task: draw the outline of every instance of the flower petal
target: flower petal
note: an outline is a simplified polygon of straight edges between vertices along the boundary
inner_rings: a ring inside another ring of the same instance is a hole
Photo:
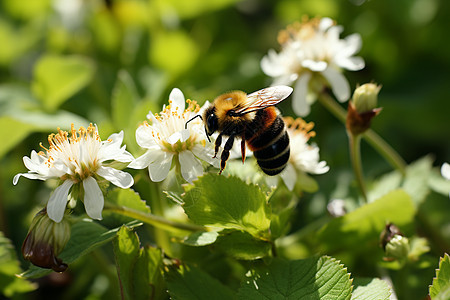
[[[70,180],[65,180],[61,185],[57,187],[51,196],[47,204],[47,213],[50,219],[58,223],[63,219],[65,209],[67,204],[69,191],[74,183]]]
[[[444,178],[448,180],[450,180],[450,164],[446,163],[444,163],[441,168],[441,173]]]
[[[213,159],[214,154],[214,150],[212,147],[214,146],[208,147],[204,147],[199,145],[195,145],[192,150],[192,151],[194,155],[202,160],[207,162],[217,168],[219,168],[220,164],[220,157],[218,154],[215,159],[214,157]]]
[[[332,67],[329,67],[321,73],[327,80],[330,84],[332,90],[339,102],[345,102],[349,100],[350,96],[350,87],[348,82],[344,75]]]
[[[101,220],[102,218],[102,211],[104,204],[104,199],[103,194],[96,180],[92,177],[88,177],[83,180],[83,185],[85,193],[84,200],[84,204],[87,215],[91,218]]]
[[[154,161],[156,156],[156,153],[161,150],[152,149],[151,150],[147,150],[144,154],[132,161],[128,166],[128,168],[138,169],[142,169],[148,167],[148,165]]]
[[[305,73],[301,76],[300,77],[296,83],[293,94],[293,101],[292,103],[294,112],[298,115],[303,117],[308,115],[310,112],[310,105],[307,100],[308,84],[311,77],[311,73],[307,72],[309,73]]]
[[[365,67],[365,63],[363,59],[360,57],[348,57],[350,58],[345,57],[347,58],[342,58],[338,60],[336,60],[336,64],[340,67],[351,71],[357,71],[362,69]]]
[[[180,116],[184,110],[185,106],[185,98],[181,90],[177,88],[173,88],[169,96],[169,100],[173,101],[172,102],[172,110],[177,111]]]
[[[198,159],[194,156],[192,152],[188,151],[184,151],[180,153],[179,154],[179,160],[181,167],[181,172],[184,179],[189,182],[192,183],[193,180],[197,179],[197,177],[203,174],[203,169],[202,165]]]
[[[167,176],[171,166],[173,155],[173,154],[164,151],[160,151],[155,153],[155,160],[148,165],[150,179],[155,182],[159,182],[165,179]]]
[[[123,171],[119,170],[109,167],[100,166],[98,170],[97,169],[97,174],[109,181],[115,185],[122,188],[127,188],[131,187],[134,183],[133,177],[128,173]]]
[[[297,174],[294,167],[289,163],[286,167],[281,173],[280,176],[283,180],[287,188],[291,191],[292,191],[295,185],[297,178]]]
[[[151,125],[145,124],[138,127],[135,134],[137,143],[140,147],[149,149],[153,147],[158,144],[153,136],[153,131],[151,127]]]
[[[40,174],[30,173],[18,173],[20,174],[16,174],[13,179],[13,184],[15,185],[17,184],[19,179],[22,176],[30,179],[34,179],[45,180],[49,178]]]

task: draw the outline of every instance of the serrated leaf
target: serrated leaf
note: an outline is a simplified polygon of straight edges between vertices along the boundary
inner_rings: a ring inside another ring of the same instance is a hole
[[[233,257],[237,259],[246,260],[253,260],[265,257],[269,255],[271,250],[272,246],[269,242],[256,239],[248,233],[239,231],[235,231],[225,234],[219,237],[216,243],[216,246],[229,256]]]
[[[132,229],[122,226],[119,230],[116,237],[113,241],[113,246],[116,263],[117,270],[119,277],[123,299],[134,299],[133,282],[133,276],[134,266],[139,256],[140,252],[140,245],[138,237],[136,233]]]
[[[119,128],[128,128],[129,124],[130,116],[133,112],[135,106],[139,98],[133,80],[127,72],[122,70],[123,71],[119,71],[116,83],[113,90],[111,103],[112,109],[112,117],[115,125]]]
[[[444,257],[440,258],[439,267],[436,271],[436,276],[433,280],[432,284],[429,288],[429,294],[432,300],[445,300],[450,299],[450,256],[445,252]]]
[[[177,268],[173,266],[165,273],[165,277],[168,289],[171,299],[178,300],[208,300],[212,299],[217,300],[226,300],[235,299],[235,295],[231,290],[216,279],[199,269],[193,266],[181,266]]]
[[[378,244],[379,236],[387,223],[392,222],[401,228],[412,224],[415,213],[415,207],[409,195],[404,190],[395,190],[375,201],[359,208],[341,217],[334,219],[325,225],[319,232],[318,238],[324,245],[327,251],[331,250],[348,249],[364,249],[364,245],[374,245]]]
[[[19,261],[17,259],[16,254],[10,240],[5,237],[0,230],[0,295],[4,295],[8,298],[12,297],[18,294],[29,292],[37,288],[36,285],[22,278],[19,278],[15,275],[21,272],[20,265]]]
[[[244,282],[239,290],[238,295],[238,299],[334,299],[350,299],[352,288],[352,282],[349,275],[343,265],[333,258],[324,256],[319,258],[313,257],[302,260],[289,261],[277,258],[273,260],[269,266],[255,272],[252,277]]]
[[[183,207],[190,219],[197,224],[203,225],[207,225],[221,228],[234,229],[245,231],[258,238],[267,237],[270,225],[270,211],[266,201],[266,197],[256,185],[245,183],[237,177],[227,177],[214,174],[206,174],[193,183],[195,184],[185,186],[186,193],[183,198],[185,203]]]
[[[92,251],[98,247],[112,240],[116,235],[119,228],[109,230],[103,226],[89,219],[85,219],[74,224],[71,229],[71,237],[67,245],[59,256],[59,258],[69,265],[80,257]],[[52,272],[51,270],[45,269],[31,265],[29,269],[20,275],[21,277],[28,278],[38,278],[46,275]],[[140,226],[139,222],[133,222],[128,226]]]
[[[34,76],[32,84],[32,88],[33,92],[43,105],[49,111],[54,111],[64,102],[88,84],[93,76],[95,68],[93,62],[84,57],[79,56],[45,55],[39,59],[34,68]]]
[[[354,282],[356,289],[353,291],[351,299],[354,300],[390,300],[391,291],[389,285],[383,280],[377,278],[369,279],[363,279],[357,278]]]
[[[199,231],[201,232],[195,232],[190,235],[185,239],[181,242],[184,244],[191,246],[205,246],[214,243],[219,235],[219,233],[215,231],[211,231],[207,232]]]

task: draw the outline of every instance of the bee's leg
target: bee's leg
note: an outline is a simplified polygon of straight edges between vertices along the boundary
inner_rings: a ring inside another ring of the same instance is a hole
[[[222,136],[223,135],[219,134],[215,142],[215,153],[213,157],[214,158],[216,158],[219,148],[222,142]]]
[[[245,156],[246,150],[245,141],[243,138],[241,142],[241,147],[242,161],[244,164],[245,160]]]
[[[226,165],[226,161],[228,160],[230,153],[231,148],[233,147],[234,139],[234,135],[231,135],[226,142],[223,150],[221,156],[221,168],[219,174],[221,174],[224,169]]]

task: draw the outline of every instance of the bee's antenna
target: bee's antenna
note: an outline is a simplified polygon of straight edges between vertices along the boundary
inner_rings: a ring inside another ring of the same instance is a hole
[[[203,120],[201,115],[197,115],[188,120],[185,124],[185,129],[187,129],[187,124],[198,117]]]

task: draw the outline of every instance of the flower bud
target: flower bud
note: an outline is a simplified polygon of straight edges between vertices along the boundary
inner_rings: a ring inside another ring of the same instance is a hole
[[[372,118],[379,114],[382,108],[377,108],[377,100],[379,91],[382,87],[372,83],[368,83],[358,87],[353,94],[352,101],[349,102],[348,109],[346,124],[347,130],[351,132],[354,135],[358,135],[365,132],[366,130],[370,128]]]
[[[362,113],[370,111],[377,108],[378,93],[382,87],[373,83],[369,83],[358,87],[355,90],[352,99],[353,104],[357,112],[361,114]]]
[[[27,236],[22,246],[22,253],[24,258],[37,266],[44,268],[49,268],[57,272],[64,272],[67,268],[67,264],[63,263],[62,260],[57,257],[62,251],[70,238],[70,224],[67,218],[63,218],[61,222],[57,223],[50,219],[47,214],[45,209],[43,209],[34,217]]]
[[[410,250],[410,242],[408,238],[404,237],[402,233],[396,225],[390,223],[387,224],[380,237],[380,243],[385,251],[385,260],[391,261],[394,260],[400,260],[408,258]]]

